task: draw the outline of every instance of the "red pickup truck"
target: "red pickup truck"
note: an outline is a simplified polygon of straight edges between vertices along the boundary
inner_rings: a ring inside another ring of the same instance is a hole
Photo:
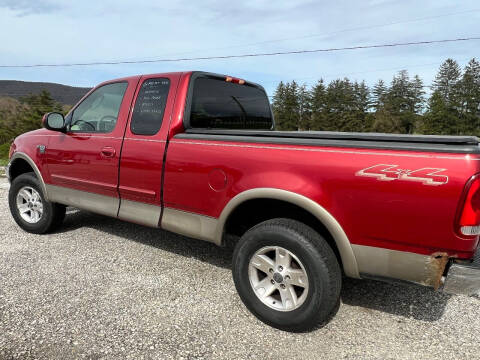
[[[480,146],[477,137],[427,136],[320,132],[276,132],[268,98],[262,86],[233,77],[201,72],[179,72],[129,77],[105,82],[90,91],[65,117],[58,113],[47,113],[43,119],[44,128],[17,137],[11,147],[8,174],[10,180],[9,205],[14,219],[22,229],[37,234],[50,232],[62,223],[67,205],[223,245],[227,235],[237,240],[233,257],[233,280],[243,303],[261,320],[278,328],[291,331],[304,331],[322,324],[333,315],[339,302],[342,276],[412,282],[456,293],[475,293],[480,287],[480,267],[475,257],[480,231]]]

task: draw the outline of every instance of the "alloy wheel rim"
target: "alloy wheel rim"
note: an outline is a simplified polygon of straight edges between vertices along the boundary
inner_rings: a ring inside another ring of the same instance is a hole
[[[33,188],[29,186],[23,186],[18,192],[16,198],[16,204],[18,212],[22,219],[28,223],[34,224],[39,222],[43,215],[43,206],[42,199],[38,191]]]
[[[304,266],[296,255],[292,252],[280,246],[268,246],[260,249],[254,253],[249,262],[248,272],[250,283],[254,292],[261,302],[271,308],[280,311],[291,311],[300,307],[304,302],[308,294],[309,286],[308,276]]]

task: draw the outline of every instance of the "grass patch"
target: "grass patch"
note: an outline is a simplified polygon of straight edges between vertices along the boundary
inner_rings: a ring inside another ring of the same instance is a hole
[[[6,143],[0,144],[0,159],[8,159],[8,156],[10,147],[10,143],[8,142]]]
[[[8,156],[10,145],[9,143],[5,143],[0,145],[0,176],[2,176],[4,175],[4,171],[3,167],[7,165],[9,160],[8,157]]]
[[[5,171],[5,167],[10,159],[6,158],[0,157],[0,178],[2,178],[6,176]]]

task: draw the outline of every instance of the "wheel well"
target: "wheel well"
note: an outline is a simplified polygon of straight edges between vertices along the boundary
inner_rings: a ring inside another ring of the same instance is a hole
[[[34,172],[34,170],[30,164],[25,160],[20,158],[19,158],[15,160],[14,160],[9,169],[10,179],[12,181],[17,177],[22,174],[30,172]]]
[[[246,201],[235,208],[228,218],[225,224],[225,234],[240,237],[249,229],[257,224],[270,219],[279,218],[287,218],[299,221],[305,224],[313,229],[323,236],[334,252],[340,265],[342,265],[341,257],[334,239],[328,230],[321,221],[309,212],[301,207],[286,201],[271,199],[255,199]]]

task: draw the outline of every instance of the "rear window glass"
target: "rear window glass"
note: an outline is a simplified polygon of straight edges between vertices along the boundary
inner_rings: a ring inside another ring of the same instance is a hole
[[[205,77],[196,79],[194,84],[190,117],[190,126],[194,128],[242,129],[270,129],[272,126],[272,118],[268,99],[264,91],[253,86],[237,84],[223,80]]]
[[[131,125],[131,130],[133,134],[142,135],[155,135],[159,130],[161,126],[164,114],[165,107],[169,91],[170,82],[169,79],[163,78],[157,78],[153,79],[146,79],[143,83],[138,94],[132,116]]]

